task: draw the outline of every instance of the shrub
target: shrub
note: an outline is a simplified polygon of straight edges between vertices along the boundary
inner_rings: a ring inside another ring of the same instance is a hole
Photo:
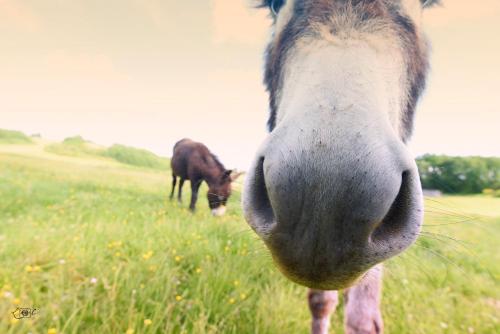
[[[84,139],[80,136],[79,136],[65,138],[62,143],[56,143],[46,146],[45,151],[61,155],[74,156],[102,156],[104,149]]]
[[[115,144],[106,150],[103,155],[114,159],[120,162],[127,164],[141,167],[145,167],[161,169],[166,169],[168,166],[168,160],[160,157],[149,151],[142,149],[135,148],[117,144]]]
[[[19,131],[14,131],[10,130],[0,129],[0,143],[17,144],[27,144],[32,143],[32,139],[23,133]]]
[[[70,137],[66,138],[63,140],[63,144],[78,145],[82,145],[88,143],[90,143],[84,139],[80,136],[73,136],[75,137]]]
[[[500,158],[496,157],[457,157],[434,155],[425,155],[417,159],[417,163],[423,188],[430,189],[437,189],[447,193],[456,194],[460,193],[465,194],[481,193],[486,188],[490,188],[494,190],[500,189]]]

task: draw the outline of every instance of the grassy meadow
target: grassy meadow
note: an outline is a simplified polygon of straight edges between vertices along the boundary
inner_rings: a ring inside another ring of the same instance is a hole
[[[191,214],[187,209],[189,185],[185,187],[183,206],[167,200],[171,180],[166,161],[155,156],[129,152],[125,147],[117,146],[112,150],[77,141],[56,144],[37,139],[24,140],[17,135],[15,140],[0,139],[0,333],[240,333],[308,333],[310,319],[306,301],[306,289],[284,279],[274,267],[262,244],[245,224],[239,205],[241,185],[237,184],[226,215],[220,218],[211,217],[205,196],[206,188],[202,188],[197,213]],[[499,333],[500,305],[500,198],[477,196],[461,196],[427,199],[424,232],[418,242],[406,253],[388,262],[386,266],[382,306],[387,333]],[[18,307],[36,307],[39,311],[33,318],[17,320],[10,314]],[[342,307],[331,319],[334,333],[342,333]]]

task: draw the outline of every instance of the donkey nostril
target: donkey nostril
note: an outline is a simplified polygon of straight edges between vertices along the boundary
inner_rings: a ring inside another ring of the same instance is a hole
[[[269,224],[272,224],[274,221],[274,213],[270,202],[266,185],[265,177],[264,172],[264,157],[261,157],[255,167],[252,186],[251,194],[253,205],[253,209],[256,214],[261,218],[260,220]]]
[[[411,184],[410,175],[411,171],[406,171],[402,173],[401,185],[397,195],[389,210],[381,223],[377,225],[371,236],[372,241],[383,241],[398,235],[402,235],[407,230],[408,216],[410,215],[411,199],[412,199],[411,192]]]

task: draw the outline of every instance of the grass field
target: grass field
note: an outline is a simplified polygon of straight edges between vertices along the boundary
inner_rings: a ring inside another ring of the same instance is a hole
[[[67,155],[44,149],[47,143],[35,139],[33,144],[0,144],[0,333],[308,333],[309,315],[306,302],[306,289],[284,279],[274,267],[262,244],[249,229],[243,219],[239,205],[239,185],[230,201],[228,214],[221,218],[211,218],[205,198],[206,188],[202,189],[197,213],[193,215],[186,208],[190,192],[186,186],[184,206],[166,200],[170,185],[170,173],[166,170],[126,165],[105,156]],[[477,197],[447,197],[427,200],[424,233],[415,246],[403,255],[387,262],[383,296],[383,311],[387,333],[499,333],[500,305],[500,198]],[[40,310],[32,319],[15,320],[11,313],[18,307],[34,307]],[[343,333],[341,308],[332,318],[334,333]]]

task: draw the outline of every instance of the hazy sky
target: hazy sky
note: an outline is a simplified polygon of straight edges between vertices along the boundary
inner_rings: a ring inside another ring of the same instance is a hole
[[[0,127],[41,134],[51,140],[79,134],[97,143],[108,145],[116,142],[150,149],[162,155],[170,155],[172,146],[179,138],[188,137],[205,142],[228,167],[246,167],[265,134],[265,123],[267,119],[267,98],[262,85],[262,55],[268,36],[269,19],[266,11],[251,8],[249,0],[71,0],[0,0]],[[415,155],[427,152],[465,155],[472,154],[500,156],[500,0],[445,0],[443,8],[435,8],[425,13],[426,31],[433,45],[431,74],[428,88],[419,109],[416,132],[411,145]]]

